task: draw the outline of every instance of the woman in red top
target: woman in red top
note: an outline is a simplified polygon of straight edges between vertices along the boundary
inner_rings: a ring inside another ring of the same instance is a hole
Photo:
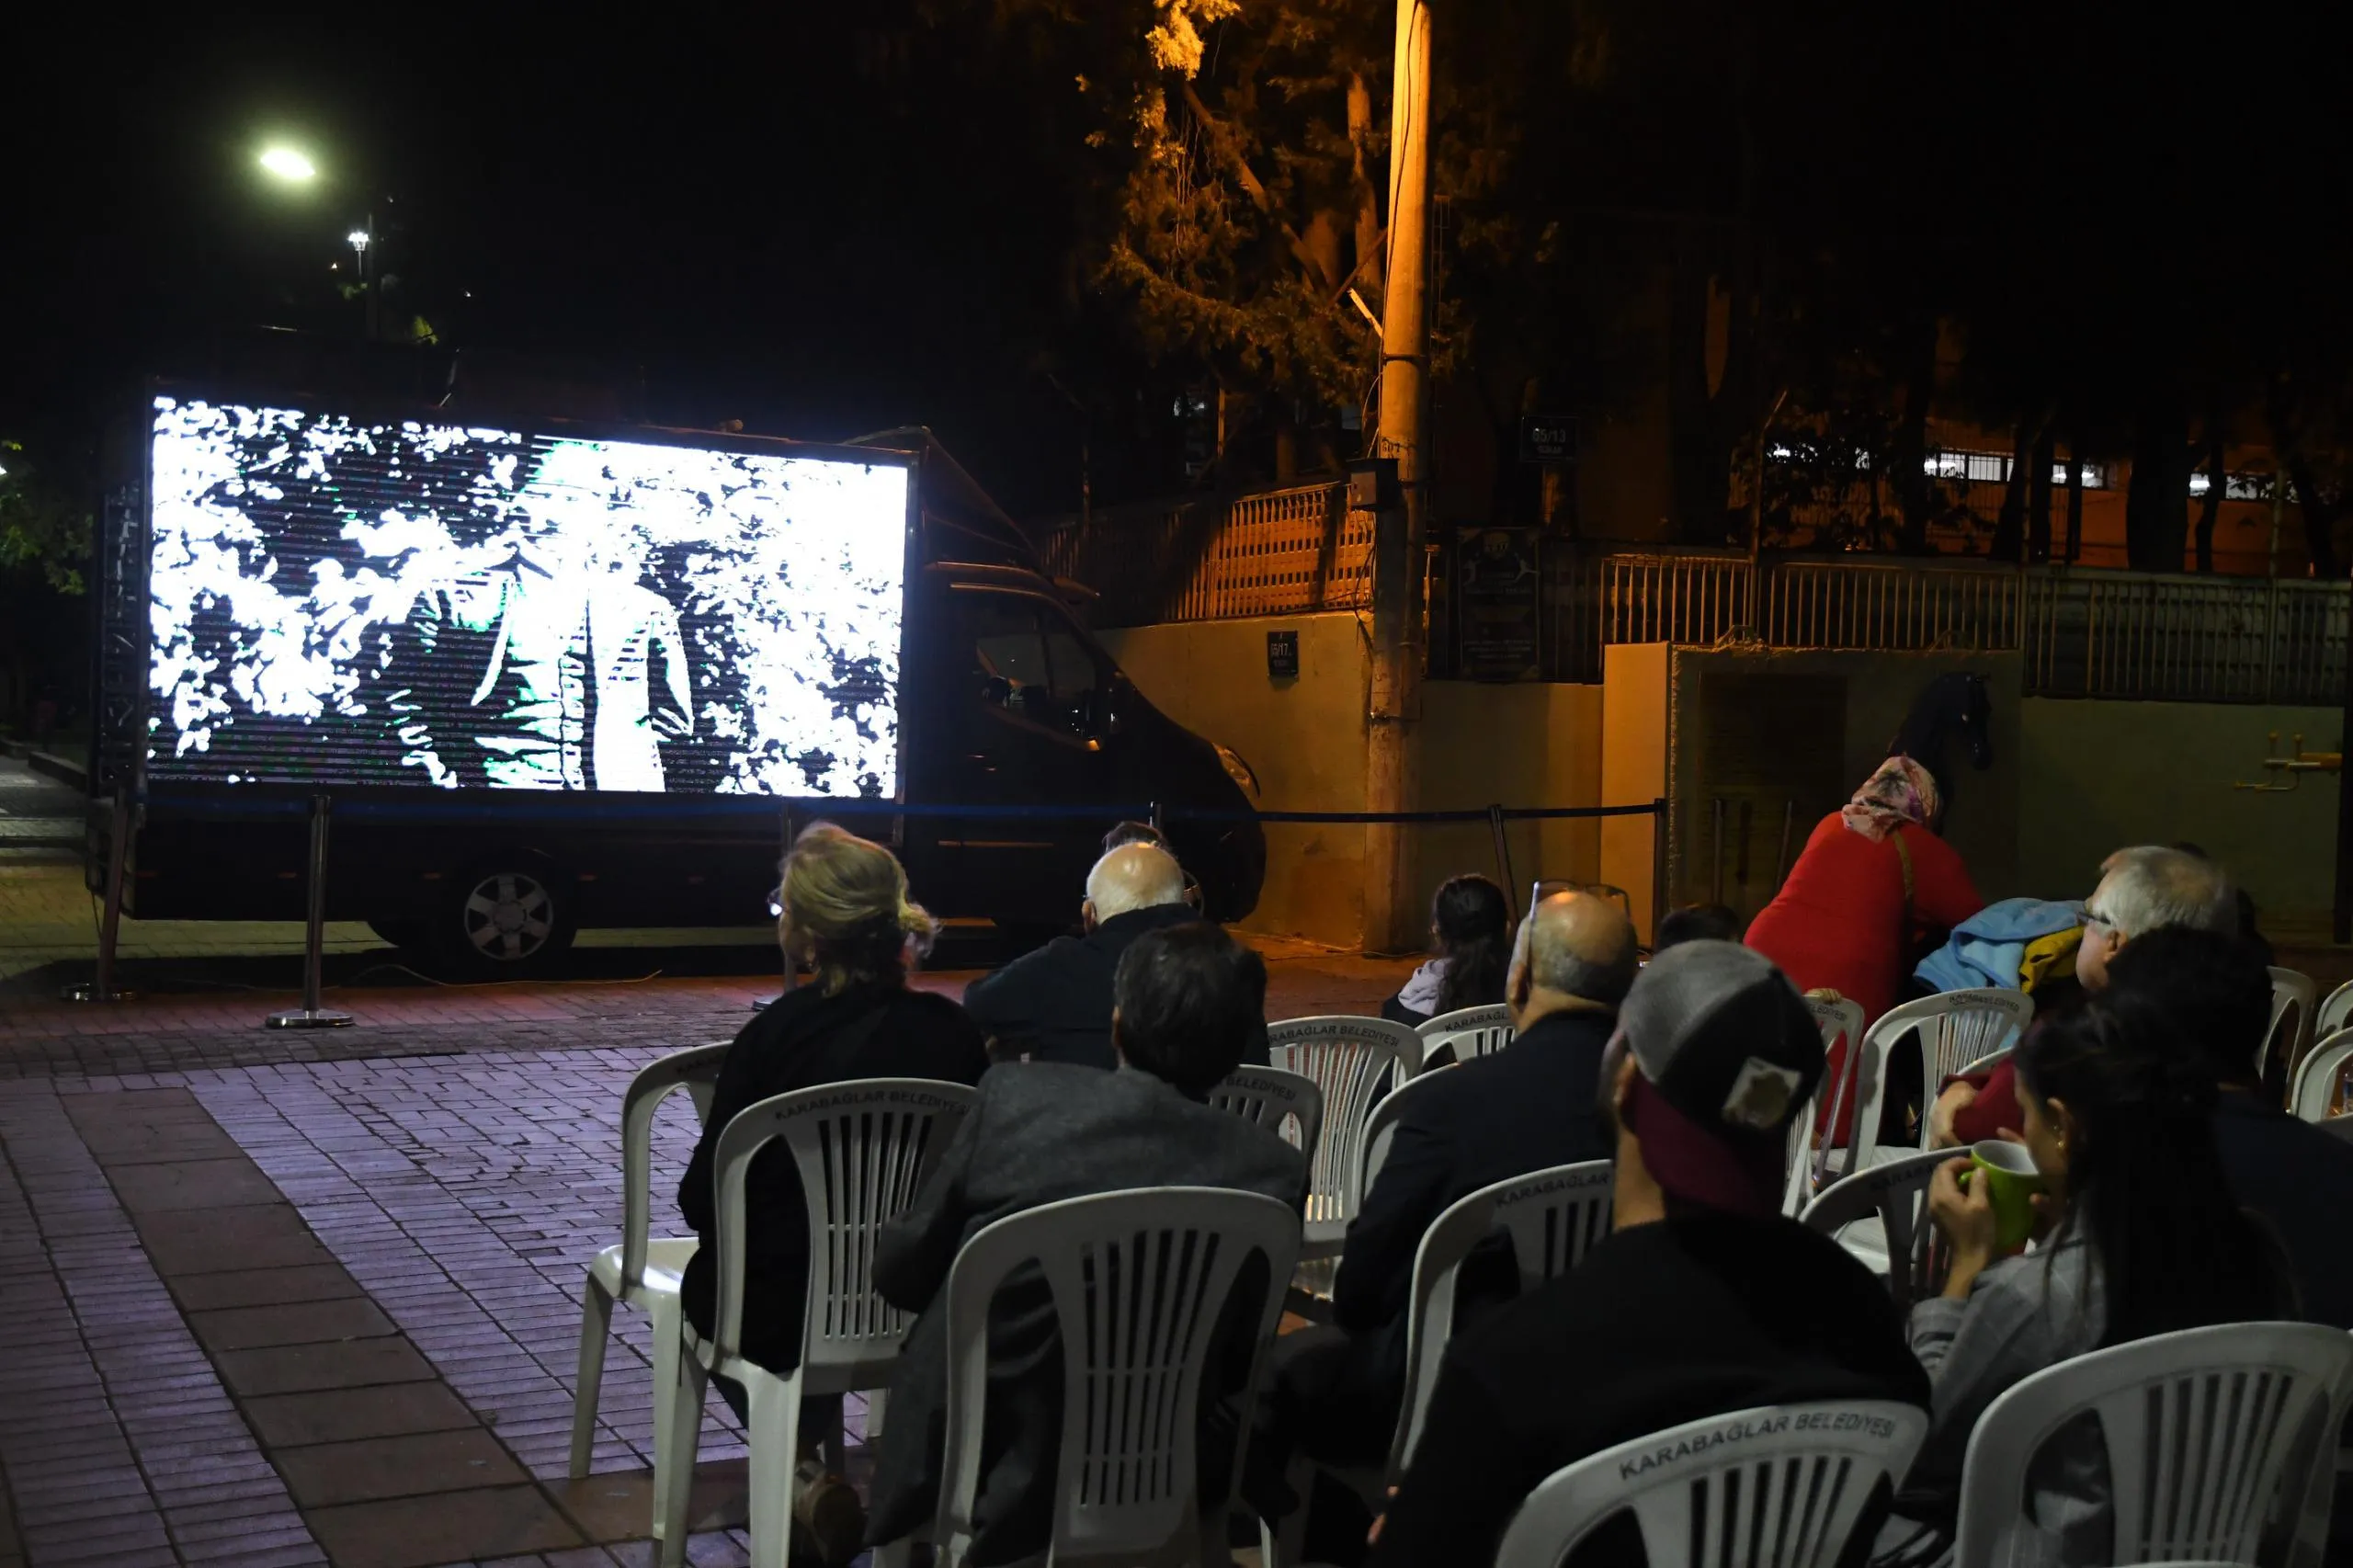
[[[1748,926],[1745,943],[1770,959],[1802,990],[1831,989],[1863,1008],[1866,1027],[1904,997],[1905,983],[1923,937],[1940,935],[1984,906],[1960,856],[1934,832],[1941,802],[1928,770],[1906,755],[1891,756],[1842,809],[1819,823],[1777,895]],[[1824,1082],[1837,1083],[1848,1042],[1832,1051]],[[1850,1098],[1837,1136],[1844,1142],[1855,1109]]]

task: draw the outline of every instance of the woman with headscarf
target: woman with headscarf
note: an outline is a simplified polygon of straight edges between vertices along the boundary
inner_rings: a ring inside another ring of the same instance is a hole
[[[1770,959],[1802,991],[1831,990],[1863,1008],[1866,1028],[1904,997],[1906,980],[1924,944],[1941,940],[1944,933],[1984,906],[1960,856],[1936,831],[1940,815],[1939,795],[1929,770],[1906,755],[1889,756],[1840,811],[1824,817],[1813,832],[1779,892],[1751,923],[1744,942]],[[1843,1069],[1847,1041],[1833,1050],[1825,1082],[1836,1084]],[[1849,1102],[1837,1134],[1843,1142],[1855,1108]]]

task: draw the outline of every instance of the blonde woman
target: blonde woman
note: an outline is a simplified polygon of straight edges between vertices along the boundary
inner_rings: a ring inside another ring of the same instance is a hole
[[[954,1000],[908,988],[908,953],[926,951],[937,927],[926,912],[910,901],[904,869],[886,848],[822,822],[801,833],[781,867],[779,937],[788,960],[810,963],[815,975],[754,1017],[729,1047],[701,1138],[677,1192],[680,1212],[702,1241],[682,1280],[683,1309],[699,1335],[713,1332],[716,1229],[714,1176],[717,1143],[730,1119],[756,1102],[785,1092],[860,1078],[911,1077],[975,1084],[990,1064],[983,1038]],[[804,1198],[790,1150],[776,1142],[755,1157],[747,1184],[747,1266],[742,1348],[747,1358],[775,1371],[788,1371],[799,1363],[809,1250]],[[732,1403],[741,1394],[722,1383]]]

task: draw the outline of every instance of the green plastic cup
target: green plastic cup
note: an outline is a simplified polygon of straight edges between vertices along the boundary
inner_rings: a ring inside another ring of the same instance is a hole
[[[2026,1147],[2003,1140],[1986,1140],[1972,1144],[1970,1156],[1973,1168],[1970,1175],[1985,1182],[1989,1202],[1996,1219],[1996,1246],[2006,1254],[2022,1247],[2033,1231],[2036,1216],[2031,1198],[2043,1190],[2042,1181]]]

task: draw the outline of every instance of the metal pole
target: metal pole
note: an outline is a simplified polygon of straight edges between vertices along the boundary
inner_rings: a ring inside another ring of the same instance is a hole
[[[312,795],[310,804],[310,835],[303,1001],[301,1009],[269,1014],[264,1027],[275,1028],[338,1028],[353,1024],[351,1015],[324,1009],[321,1005],[324,902],[331,798],[323,792]]]
[[[63,994],[68,1001],[113,1003],[121,999],[114,983],[131,812],[129,790],[120,788],[110,797],[107,873],[95,979],[90,984],[68,987]]]
[[[1711,902],[1720,905],[1723,903],[1723,841],[1725,812],[1725,801],[1722,796],[1712,797]]]
[[[1403,508],[1393,515],[1384,508],[1376,522],[1366,807],[1372,812],[1397,812],[1412,808],[1414,762],[1411,731],[1417,716],[1423,657],[1428,470],[1427,460],[1430,57],[1432,17],[1428,0],[1397,0],[1378,436],[1373,456],[1395,460]],[[1374,950],[1404,950],[1420,947],[1419,923],[1407,897],[1407,842],[1403,825],[1385,822],[1367,828],[1364,944]]]
[[[1653,861],[1653,906],[1652,938],[1654,945],[1668,905],[1668,801],[1663,797],[1654,799],[1653,805],[1654,831]]]
[[[1500,884],[1506,890],[1517,884],[1509,852],[1503,806],[1499,803],[1491,803],[1487,811]]]

